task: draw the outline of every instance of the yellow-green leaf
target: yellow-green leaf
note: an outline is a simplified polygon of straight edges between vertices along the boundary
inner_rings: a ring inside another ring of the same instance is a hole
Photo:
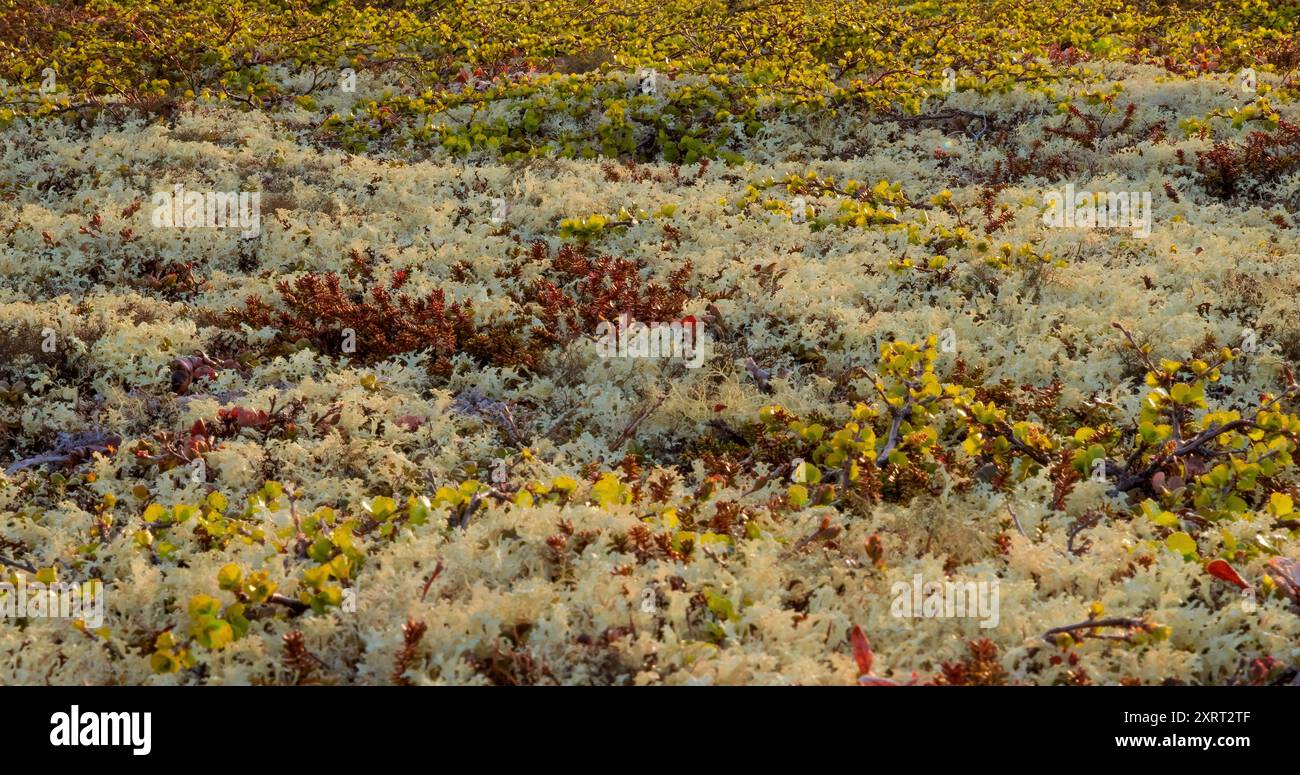
[[[1187,533],[1183,531],[1178,531],[1170,535],[1166,540],[1166,545],[1172,550],[1180,554],[1185,558],[1195,558],[1197,555],[1197,545],[1194,539]]]

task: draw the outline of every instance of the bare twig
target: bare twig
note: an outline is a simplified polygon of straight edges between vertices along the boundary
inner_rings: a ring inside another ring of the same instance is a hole
[[[280,605],[290,610],[295,614],[301,614],[310,608],[310,606],[298,600],[279,594],[272,594],[268,599],[269,603]]]
[[[1116,617],[1104,619],[1092,619],[1079,623],[1053,628],[1044,633],[1042,637],[1049,644],[1056,646],[1055,635],[1067,633],[1077,638],[1089,638],[1111,640],[1131,640],[1132,630],[1140,629],[1145,630],[1151,627],[1144,619]],[[1080,631],[1086,631],[1104,627],[1122,627],[1131,630],[1127,635],[1107,635],[1085,632],[1081,635],[1075,635]]]
[[[482,491],[476,491],[472,496],[470,500],[466,505],[459,524],[459,527],[463,529],[466,528],[471,518],[482,500]]]
[[[1040,465],[1045,466],[1050,466],[1052,461],[1049,455],[1034,449],[1025,444],[1015,436],[1015,432],[1009,424],[1004,421],[999,421],[995,427],[1004,438],[1013,446]]]
[[[1016,514],[1009,504],[1007,510],[1012,519],[1015,526],[1019,533],[1024,537],[1028,539],[1028,537],[1023,528]]]
[[[902,422],[910,415],[913,402],[910,396],[902,407],[895,413],[886,443],[875,461],[877,466],[883,465],[898,442],[898,433]]]
[[[38,572],[33,566],[17,561],[11,560],[0,555],[0,565],[2,565],[27,572],[34,575]]]
[[[1171,458],[1182,457],[1199,452],[1202,446],[1217,437],[1225,433],[1245,428],[1259,428],[1257,424],[1250,420],[1240,419],[1220,425],[1212,426],[1193,437],[1177,445],[1166,454],[1155,455],[1148,465],[1139,472],[1130,474],[1126,473],[1117,484],[1114,493],[1126,492],[1149,480],[1154,473]],[[1105,464],[1119,466],[1107,458]],[[1120,470],[1127,471],[1127,467]]]
[[[641,423],[645,420],[668,399],[666,393],[652,404],[640,412],[624,429],[610,446],[611,451],[617,451],[634,433]]]

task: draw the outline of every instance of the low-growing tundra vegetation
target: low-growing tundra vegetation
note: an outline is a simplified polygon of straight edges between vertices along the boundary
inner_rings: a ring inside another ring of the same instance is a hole
[[[0,1],[0,578],[11,585],[104,582],[103,626],[72,617],[17,615],[0,626],[0,683],[313,684],[763,683],[892,685],[1294,683],[1300,670],[1300,384],[1300,220],[1300,144],[1295,3],[1186,1],[1161,4],[717,1],[496,3],[97,0],[87,4]],[[208,228],[153,216],[157,193],[257,194],[256,228]],[[690,335],[692,352],[609,345],[638,326]]]

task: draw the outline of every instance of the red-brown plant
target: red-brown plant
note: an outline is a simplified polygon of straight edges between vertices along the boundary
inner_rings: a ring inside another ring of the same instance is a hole
[[[419,298],[400,292],[408,278],[406,271],[394,272],[387,282],[372,283],[363,292],[349,292],[342,287],[341,278],[336,273],[306,274],[291,282],[285,279],[276,284],[281,304],[275,308],[256,296],[248,298],[243,309],[231,311],[237,322],[278,329],[283,342],[307,342],[330,355],[349,355],[364,363],[376,362],[401,353],[430,350],[434,357],[433,372],[445,375],[451,371],[451,356],[464,351],[483,361],[504,365],[535,366],[535,358],[515,337],[495,327],[476,326],[470,301],[448,304],[441,288]]]
[[[1300,166],[1300,125],[1281,119],[1273,132],[1255,131],[1250,134],[1243,145],[1218,142],[1208,151],[1197,152],[1196,169],[1202,185],[1210,195],[1225,199],[1247,191],[1255,185],[1272,182]]]
[[[578,334],[592,332],[601,321],[614,321],[626,313],[632,320],[644,322],[664,322],[678,319],[690,294],[687,288],[693,266],[688,262],[670,274],[665,285],[645,281],[641,276],[643,262],[603,255],[592,259],[583,247],[566,244],[551,259],[549,276],[537,281],[515,300],[522,305],[537,304],[537,318],[542,322],[530,332],[536,340],[551,344],[562,343]],[[549,260],[546,245],[540,241],[532,244],[529,260],[539,262]]]
[[[431,350],[434,356],[433,373],[446,376],[451,370],[451,357],[463,352],[483,364],[536,369],[545,349],[566,344],[579,336],[593,332],[601,321],[613,321],[625,314],[641,322],[666,322],[678,319],[690,294],[686,288],[693,269],[689,262],[670,274],[665,285],[644,280],[644,262],[604,255],[592,258],[583,247],[564,245],[552,258],[544,242],[535,242],[524,259],[497,272],[505,280],[517,280],[526,264],[547,263],[543,277],[510,294],[513,301],[541,323],[521,334],[508,320],[477,324],[470,301],[448,304],[441,288],[420,298],[401,292],[409,279],[406,271],[393,272],[387,281],[379,281],[369,263],[355,256],[347,275],[364,289],[346,290],[338,273],[310,274],[276,283],[280,300],[274,306],[256,295],[247,299],[243,308],[229,311],[234,323],[278,329],[280,344],[306,343],[329,355],[346,355],[368,364],[402,353]]]

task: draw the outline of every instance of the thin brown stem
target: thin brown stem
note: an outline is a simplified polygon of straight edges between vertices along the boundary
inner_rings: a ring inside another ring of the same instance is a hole
[[[1105,627],[1123,627],[1131,630],[1146,629],[1150,626],[1144,619],[1116,617],[1104,619],[1094,619],[1050,629],[1044,633],[1042,637],[1048,643],[1055,646],[1056,642],[1053,636],[1063,633],[1074,634],[1080,631],[1085,631]],[[1128,640],[1132,634],[1121,636],[1085,632],[1081,635],[1074,637],[1105,639],[1112,639]]]

